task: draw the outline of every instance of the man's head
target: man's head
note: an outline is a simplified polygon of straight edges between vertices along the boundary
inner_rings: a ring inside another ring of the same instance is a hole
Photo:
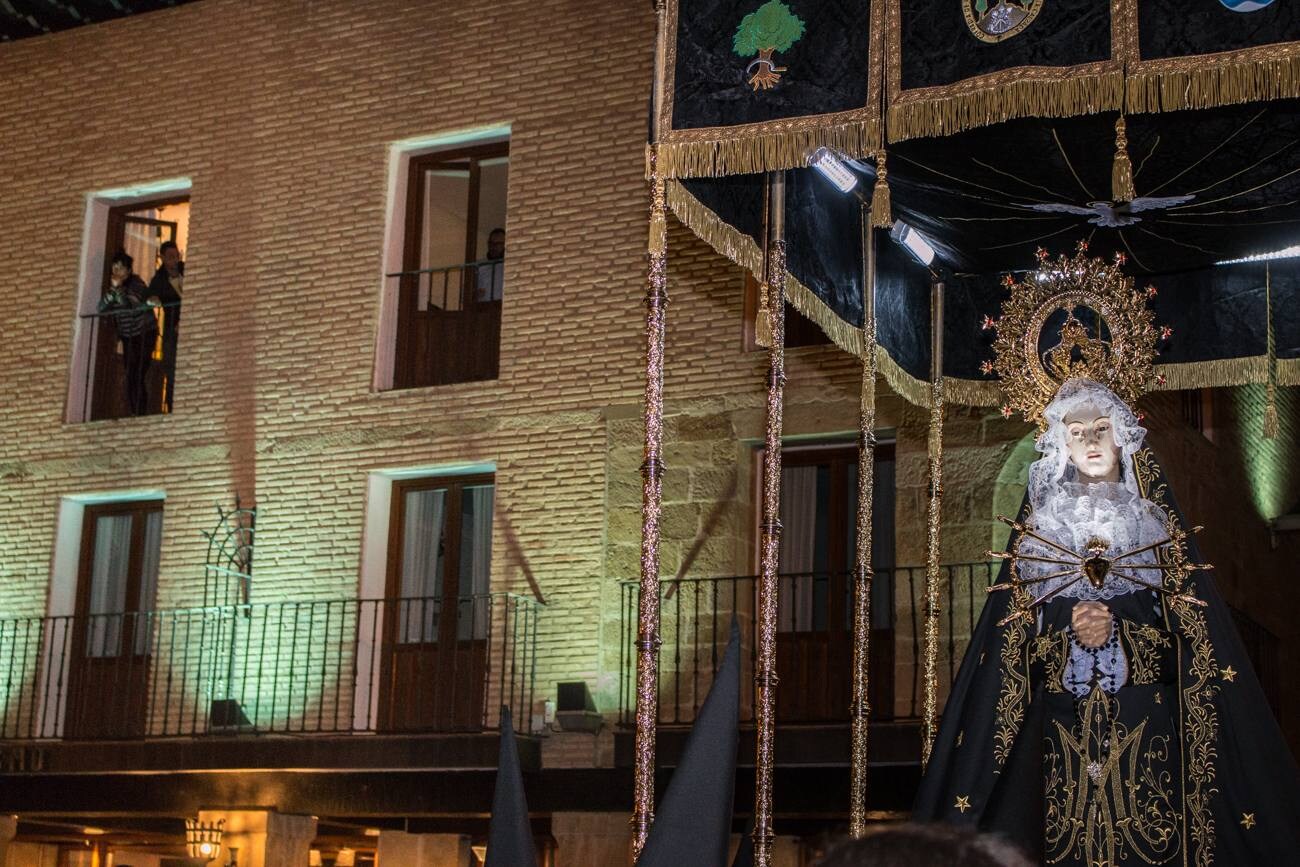
[[[1086,404],[1071,411],[1064,417],[1066,446],[1070,461],[1083,480],[1093,482],[1106,481],[1116,483],[1119,479],[1119,464],[1120,450],[1115,442],[1112,422],[1109,415],[1091,405]]]
[[[159,253],[163,267],[170,273],[175,274],[179,269],[181,261],[181,256],[178,247],[175,242],[170,240],[162,243],[159,248]]]
[[[487,258],[494,260],[503,258],[505,250],[505,230],[502,228],[495,228],[489,234],[487,244]]]
[[[944,825],[909,824],[880,830],[858,839],[847,840],[834,847],[819,863],[819,867],[927,867],[938,864],[948,867],[1032,867],[1031,862],[1015,849],[998,838]]]

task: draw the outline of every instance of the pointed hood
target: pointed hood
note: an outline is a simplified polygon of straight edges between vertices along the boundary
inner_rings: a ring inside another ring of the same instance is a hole
[[[707,867],[726,867],[732,820],[738,735],[740,652],[739,628],[733,617],[730,639],[721,665],[689,735],[681,759],[658,809],[648,840],[638,862],[638,867],[680,867],[685,864]]]
[[[503,706],[501,713],[501,736],[498,766],[488,837],[486,867],[519,867],[536,863],[536,852],[530,824],[517,748],[510,710]]]

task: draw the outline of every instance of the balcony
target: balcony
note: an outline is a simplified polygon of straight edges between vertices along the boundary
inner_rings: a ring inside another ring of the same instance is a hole
[[[470,733],[496,728],[500,706],[508,706],[518,721],[530,719],[539,605],[530,598],[500,593],[459,598],[454,637],[440,628],[443,600],[432,598],[309,600],[197,607],[126,614],[0,619],[0,741],[71,741],[140,740],[221,736]]]
[[[175,385],[174,381],[177,345],[175,320],[179,318],[180,303],[142,305],[130,311],[114,310],[105,312],[80,314],[81,332],[85,336],[87,350],[81,354],[73,374],[75,406],[71,408],[74,418],[89,421],[170,412]],[[129,347],[118,337],[119,316],[152,316],[155,321],[151,342],[139,348]]]
[[[398,332],[393,384],[396,389],[498,379],[504,259],[488,259],[444,267],[398,272],[387,276],[398,281]]]
[[[852,576],[833,572],[779,575],[777,654],[777,724],[794,735],[778,739],[778,761],[793,764],[847,764],[852,650]],[[751,730],[755,719],[754,676],[757,654],[752,635],[757,576],[665,580],[662,584],[659,717],[663,758],[670,765],[680,746],[673,730],[691,724],[700,709],[725,649],[732,616],[740,621],[742,640],[740,716],[743,730]],[[870,700],[873,729],[872,762],[909,765],[919,761],[919,724],[922,702],[922,629],[926,568],[914,565],[875,572],[870,653]],[[985,589],[996,576],[999,563],[976,562],[941,566],[940,673],[941,690],[951,684],[984,601]],[[620,707],[622,725],[629,727],[634,723],[638,584],[629,581],[622,586]],[[630,761],[630,743],[620,745],[620,756]],[[752,751],[742,744],[742,763]]]

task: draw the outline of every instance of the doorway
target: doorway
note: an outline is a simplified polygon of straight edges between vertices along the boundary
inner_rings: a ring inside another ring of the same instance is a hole
[[[163,519],[163,501],[153,500],[88,506],[85,511],[72,642],[70,679],[65,734],[69,738],[127,738],[143,736],[148,728],[148,691],[153,645],[154,608],[157,588]]]
[[[777,669],[781,685],[777,692],[777,719],[792,723],[844,720],[851,700],[853,574],[856,552],[858,449],[854,446],[829,444],[784,448],[783,452],[777,648]],[[893,705],[893,641],[892,568],[894,564],[894,445],[890,443],[876,446],[874,468],[872,553],[873,569],[870,671],[871,706],[887,714]]]
[[[183,254],[188,240],[189,196],[173,196],[166,198],[116,206],[109,209],[104,244],[104,267],[100,287],[101,294],[109,288],[112,258],[120,250],[132,256],[134,273],[148,286],[159,267],[161,246],[167,242],[175,243]],[[122,359],[122,347],[112,315],[91,316],[91,351],[88,362],[94,368],[85,372],[94,385],[88,420],[119,418],[130,415],[126,394],[125,368]],[[180,313],[179,301],[156,306],[152,312],[157,321],[156,336],[146,377],[146,416],[171,410],[174,382],[176,335]]]
[[[494,503],[494,476],[488,475],[444,477],[395,482],[392,501],[386,597],[384,601],[382,675],[379,726],[386,731],[440,730],[474,730],[483,727],[492,609],[490,591],[491,540]]]

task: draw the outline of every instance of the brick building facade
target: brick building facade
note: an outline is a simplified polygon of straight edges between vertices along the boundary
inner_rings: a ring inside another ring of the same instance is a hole
[[[630,774],[618,761],[617,728],[626,704],[628,580],[639,570],[642,351],[646,199],[642,171],[654,15],[648,3],[548,4],[206,0],[179,8],[0,46],[0,228],[12,252],[10,333],[0,346],[0,538],[0,620],[44,624],[76,595],[83,509],[126,498],[163,500],[155,609],[190,610],[209,604],[208,541],[219,506],[257,504],[255,562],[245,604],[280,612],[261,630],[306,656],[277,662],[286,681],[259,682],[258,698],[287,704],[285,730],[331,715],[345,723],[316,729],[341,751],[380,727],[363,701],[355,643],[366,612],[354,600],[385,596],[394,484],[407,478],[490,474],[496,501],[491,529],[490,592],[516,594],[533,614],[507,658],[489,650],[481,720],[489,731],[507,691],[506,664],[530,665],[527,698],[511,697],[520,729],[543,725],[558,682],[584,681],[607,722],[601,734],[542,731],[525,753],[539,831],[558,841],[558,864],[600,863],[625,846]],[[488,805],[494,737],[444,732],[383,743],[396,752],[333,760],[281,745],[278,716],[242,702],[250,730],[214,741],[202,727],[212,695],[176,684],[179,705],[200,722],[161,744],[167,702],[152,702],[140,737],[106,751],[46,729],[49,688],[11,682],[4,695],[33,736],[4,740],[0,810],[18,813],[8,867],[80,858],[78,825],[104,825],[121,863],[156,864],[180,817],[242,807],[318,813],[315,847],[389,850],[392,862],[465,865]],[[743,274],[675,223],[670,231],[664,574],[706,579],[754,574],[756,445],[762,440],[764,356],[743,348]],[[505,266],[497,378],[420,388],[390,388],[398,282],[409,158],[486,133],[510,140]],[[1227,598],[1253,620],[1278,672],[1298,662],[1297,603],[1283,582],[1297,542],[1265,525],[1297,499],[1294,403],[1283,399],[1283,438],[1263,453],[1253,443],[1258,394],[1217,392],[1214,443],[1184,421],[1177,394],[1151,399],[1152,432],[1187,512],[1201,524]],[[157,197],[160,190],[189,197],[185,297],[171,414],[83,421],[86,318],[99,294],[103,247],[94,208]],[[949,411],[943,562],[983,562],[1006,499],[1023,490],[1027,428],[983,409]],[[792,446],[852,442],[859,386],[857,361],[827,345],[790,350],[785,430]],[[882,437],[895,441],[894,568],[924,562],[926,413],[886,391],[878,409]],[[913,710],[914,640],[901,626],[894,634],[892,712],[900,720]],[[286,607],[343,612],[311,641],[288,640]],[[978,605],[955,597],[948,616],[956,653]],[[783,831],[790,865],[800,863],[817,835],[792,824]],[[1295,745],[1300,734],[1298,696],[1282,689],[1278,709]],[[915,611],[903,573],[891,587],[899,625]],[[79,792],[78,773],[112,788],[114,804]],[[303,768],[337,780],[307,796]],[[494,607],[485,626],[495,638],[510,627]],[[883,810],[899,809],[910,794],[878,794]],[[1272,478],[1268,504],[1259,502],[1260,473]],[[239,663],[259,660],[245,637]],[[403,831],[434,835],[417,846]],[[367,793],[392,782],[388,799]]]

